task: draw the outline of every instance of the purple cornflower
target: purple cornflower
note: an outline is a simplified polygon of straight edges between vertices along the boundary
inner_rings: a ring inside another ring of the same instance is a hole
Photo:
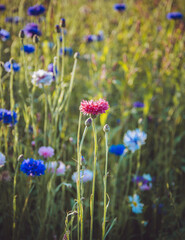
[[[6,6],[2,4],[0,4],[0,11],[5,11],[6,10]]]
[[[34,23],[29,23],[25,26],[24,31],[27,37],[33,37],[34,35],[41,36],[42,34],[40,30],[38,29],[38,25]]]
[[[28,8],[28,12],[27,10],[28,15],[33,16],[37,16],[44,13],[45,11],[45,7],[42,5],[35,5],[33,6]]]
[[[136,182],[137,186],[139,187],[141,191],[147,191],[151,189],[152,187],[152,179],[150,175],[151,174],[143,174],[143,176],[137,176],[132,179],[133,182]]]
[[[167,19],[171,20],[169,19],[171,19],[175,20],[184,18],[183,17],[183,14],[179,12],[172,12],[167,14]]]
[[[12,65],[12,67],[14,72],[18,72],[20,69],[20,65],[18,63],[14,62]],[[11,72],[11,64],[9,61],[4,64],[5,71],[10,72]]]
[[[139,102],[134,102],[133,105],[133,107],[138,108],[143,108],[144,107],[144,103],[137,101]]]
[[[9,39],[10,37],[10,33],[7,31],[3,29],[0,29],[0,39],[3,41],[5,41]]]
[[[39,160],[35,160],[32,158],[28,159],[25,159],[22,163],[20,167],[20,170],[24,173],[29,176],[37,176],[44,175],[45,173],[46,168],[44,162],[45,161]]]
[[[122,3],[118,4],[120,3],[114,5],[114,10],[119,11],[117,12],[122,12],[126,9],[126,5],[124,4],[120,4]]]

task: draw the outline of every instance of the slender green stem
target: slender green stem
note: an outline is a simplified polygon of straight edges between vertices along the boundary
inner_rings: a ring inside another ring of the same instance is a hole
[[[93,177],[92,192],[90,202],[90,214],[91,218],[90,229],[90,240],[92,240],[93,234],[93,223],[94,207],[94,203],[95,187],[96,172],[96,168],[97,152],[97,147],[98,149],[97,142],[97,136],[95,123],[93,118],[92,123],[93,130],[94,136],[94,162]]]
[[[127,182],[126,189],[126,196],[125,194],[126,198],[125,198],[126,200],[129,191],[129,187],[131,178],[132,170],[132,153],[130,153],[129,166],[129,170]]]
[[[64,64],[65,64],[64,60],[65,56],[65,43],[64,39],[65,41],[64,36],[64,30],[62,27],[62,65],[61,78],[61,82],[63,82],[64,78]]]
[[[13,77],[14,75],[13,66],[11,63],[10,81],[10,109],[12,112],[14,108],[14,104],[13,91]]]
[[[44,146],[46,146],[47,142],[47,132],[48,118],[48,111],[47,96],[47,91],[44,86],[43,86],[45,97],[45,113],[44,128]]]
[[[106,156],[105,169],[104,184],[104,214],[102,228],[102,240],[104,240],[105,235],[105,231],[106,217],[107,208],[106,203],[107,191],[106,193],[107,189],[107,175],[108,159],[108,132],[105,132],[105,136],[106,152]]]
[[[57,33],[57,70],[59,73],[60,67],[60,34]],[[56,80],[57,86],[58,87],[59,82],[59,78],[56,73],[55,68],[55,66],[53,66],[54,68],[54,72],[56,76]]]
[[[78,236],[78,240],[80,239],[80,225],[79,227],[80,221],[80,199],[81,201],[80,196],[80,166],[81,162],[79,157],[80,153],[80,144],[79,146],[80,140],[80,135],[81,119],[82,115],[80,111],[79,120],[78,127],[77,142],[77,160],[78,158],[77,168],[78,178],[76,182],[77,186],[77,203],[78,203],[77,205],[78,219],[77,223],[78,233],[77,232]]]

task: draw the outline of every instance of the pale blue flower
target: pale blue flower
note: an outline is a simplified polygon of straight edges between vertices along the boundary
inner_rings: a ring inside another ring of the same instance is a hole
[[[142,213],[143,208],[144,204],[140,203],[140,199],[139,195],[135,194],[132,196],[128,196],[130,204],[130,205],[132,208],[132,212],[136,214]]]
[[[150,174],[143,174],[143,178],[148,181],[150,181],[148,182],[152,181],[152,178]]]
[[[136,130],[128,130],[126,134],[125,133],[124,138],[123,140],[124,144],[130,151],[134,152],[139,149],[141,145],[145,144],[145,141],[147,137],[147,134],[139,129],[134,129]]]

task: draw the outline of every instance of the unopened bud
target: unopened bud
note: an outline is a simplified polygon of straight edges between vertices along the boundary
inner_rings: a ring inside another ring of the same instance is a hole
[[[9,58],[11,59],[9,60],[10,64],[13,64],[15,62],[13,58]]]
[[[66,22],[64,18],[61,18],[60,22],[60,26],[61,28],[65,28],[66,26]]]
[[[55,25],[56,32],[59,33],[60,33],[61,30],[59,25]]]
[[[85,122],[85,126],[90,127],[92,123],[92,119],[90,118],[88,118]]]
[[[0,64],[0,68],[1,66],[3,69],[4,64],[1,60]]]
[[[139,126],[141,123],[142,125],[143,120],[141,117],[138,121]]]
[[[24,158],[23,154],[22,154],[18,157],[18,161],[19,161]]]
[[[77,52],[74,54],[74,58],[77,59],[78,59],[80,55],[79,52]]]
[[[106,132],[109,132],[110,130],[110,128],[108,124],[106,124],[103,129],[105,133]]]
[[[34,35],[33,37],[33,41],[36,45],[39,41],[39,37],[36,35]]]
[[[23,39],[25,36],[24,30],[20,30],[19,35],[19,37]]]

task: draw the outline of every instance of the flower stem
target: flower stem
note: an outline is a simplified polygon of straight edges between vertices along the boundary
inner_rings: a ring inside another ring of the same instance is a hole
[[[107,175],[108,159],[108,132],[105,132],[105,136],[106,152],[106,156],[105,169],[104,184],[104,215],[102,227],[102,240],[104,240],[105,235],[105,231],[106,217],[107,208],[106,203],[106,198],[107,192],[106,194],[107,188]]]
[[[64,76],[64,62],[65,55],[65,51],[64,47],[65,49],[64,35],[64,30],[62,27],[62,65],[61,78],[61,82],[63,82]]]
[[[44,146],[46,146],[47,140],[47,126],[48,112],[47,97],[47,91],[43,85],[45,97],[45,113],[44,128]]]
[[[96,172],[96,168],[97,152],[97,136],[95,123],[93,118],[92,120],[92,124],[94,136],[94,162],[93,177],[92,192],[90,202],[90,214],[91,218],[90,229],[90,240],[92,240],[93,234],[93,222],[94,206],[94,202],[95,188],[95,184]]]

